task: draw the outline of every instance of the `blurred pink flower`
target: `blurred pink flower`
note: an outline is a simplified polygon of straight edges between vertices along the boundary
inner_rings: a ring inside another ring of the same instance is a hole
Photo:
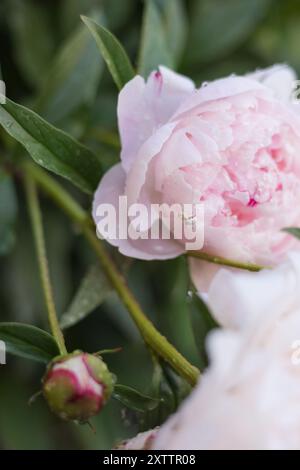
[[[150,450],[159,428],[155,428],[148,431],[139,433],[139,434],[131,439],[129,439],[120,443],[120,444],[116,446],[116,449],[123,450]]]
[[[138,202],[148,206],[152,203],[185,203],[196,204],[200,202],[204,204],[204,251],[213,254],[246,262],[271,264],[279,261],[284,253],[298,242],[280,230],[284,227],[300,224],[300,115],[291,98],[295,77],[294,72],[286,66],[280,65],[242,77],[234,75],[204,84],[197,90],[192,81],[164,67],[151,74],[146,83],[139,75],[129,82],[120,93],[118,108],[119,128],[122,142],[121,163],[109,170],[100,183],[94,198],[93,216],[97,224],[96,209],[100,203],[111,203],[117,208],[119,195],[127,195],[129,205]],[[129,240],[113,241],[123,255],[144,259],[163,259],[175,257],[184,252],[184,244],[177,240]],[[217,268],[195,259],[191,261],[192,278],[199,289],[204,287]]]
[[[290,259],[273,270],[266,270],[259,273],[234,273],[224,269],[220,270],[213,280],[208,293],[208,302],[216,319],[224,328],[213,331],[209,336],[207,345],[210,359],[210,366],[201,378],[199,384],[177,412],[164,424],[157,434],[152,448],[165,450],[180,449],[300,449],[300,403],[299,399],[300,375],[300,253],[292,253],[288,254]]]

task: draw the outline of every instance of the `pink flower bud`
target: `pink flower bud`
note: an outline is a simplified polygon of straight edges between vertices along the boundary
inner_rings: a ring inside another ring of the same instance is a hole
[[[61,356],[50,363],[46,374],[43,380],[43,390],[44,396],[51,410],[61,418],[65,420],[76,420],[80,422],[85,422],[91,417],[99,413],[102,408],[110,397],[113,389],[114,380],[106,365],[100,357],[78,351],[65,356]]]

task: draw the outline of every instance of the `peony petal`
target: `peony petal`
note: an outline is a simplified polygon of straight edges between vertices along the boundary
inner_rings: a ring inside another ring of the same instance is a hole
[[[242,272],[235,272],[223,269],[218,272],[212,282],[209,289],[207,302],[219,324],[225,327],[234,329],[252,325],[258,322],[266,321],[270,315],[274,319],[280,314],[292,308],[296,303],[300,301],[300,295],[297,285],[300,279],[300,253],[289,254],[290,260],[274,270],[264,270],[258,273]]]
[[[232,77],[215,80],[207,84],[196,91],[183,102],[172,116],[172,120],[176,120],[187,112],[199,107],[212,101],[227,98],[251,91],[262,92],[264,96],[268,96],[268,88],[262,85],[255,80],[243,77],[233,76]]]
[[[126,171],[129,171],[140,147],[160,126],[166,123],[178,107],[195,88],[193,82],[189,79],[170,70],[165,67],[161,66],[158,72],[153,72],[149,77],[146,83],[142,77],[138,76],[129,82],[122,90],[119,96],[118,109],[118,119],[122,145],[121,157],[123,166]]]
[[[143,432],[140,433],[134,437],[126,441],[120,443],[116,448],[116,449],[121,450],[149,450],[151,447],[158,431],[158,427],[150,430]]]
[[[144,184],[145,184],[147,172],[152,159],[160,152],[164,144],[168,140],[176,126],[176,123],[171,123],[165,125],[158,129],[156,133],[152,136],[142,145],[128,174],[125,192],[128,198],[128,203],[132,204],[138,201],[140,193]]]
[[[217,272],[220,270],[220,266],[215,264],[200,260],[200,259],[189,257],[189,267],[191,279],[197,290],[200,295],[207,293],[210,285]]]
[[[185,250],[184,249],[183,245],[179,243],[174,240],[153,240],[149,238],[148,240],[120,240],[119,245],[119,252],[126,256],[144,260],[165,260],[175,258],[183,254]]]
[[[99,224],[100,218],[97,214],[98,207],[102,204],[111,204],[115,210],[117,217],[119,212],[119,197],[123,195],[124,193],[126,175],[120,163],[111,168],[106,172],[101,181],[95,193],[93,203],[92,213],[96,226]],[[118,246],[119,240],[110,237],[109,242],[114,246]],[[107,238],[104,233],[100,233],[101,237]],[[124,228],[119,226],[118,224],[118,228],[122,230]],[[123,221],[123,218],[120,218],[121,222]]]
[[[226,327],[212,331],[208,336],[207,347],[210,364],[191,394],[181,405],[176,413],[161,426],[151,448],[164,450],[179,449],[215,449],[258,449],[299,449],[300,423],[299,390],[299,356],[300,294],[299,290],[300,278],[300,252],[291,252],[287,257],[287,261],[273,270],[267,270],[257,273],[237,272],[222,270],[215,276],[208,294],[209,302],[219,321]]]
[[[180,130],[175,132],[165,145],[164,151],[157,162],[155,172],[155,184],[156,190],[161,191],[163,185],[166,178],[170,176],[174,171],[185,166],[203,162],[200,153],[187,135],[186,130]]]
[[[279,64],[268,68],[256,71],[256,72],[245,75],[249,78],[256,80],[266,86],[270,88],[274,91],[276,98],[277,98],[285,102],[290,102],[292,97],[291,95],[294,88],[295,81],[297,77],[295,71],[290,67],[284,64]]]
[[[118,230],[115,237],[110,237],[108,241],[114,246],[118,248],[121,253],[126,256],[147,260],[158,259],[168,259],[176,257],[184,253],[184,246],[174,240],[159,240],[143,239],[135,240],[118,238]],[[111,168],[103,177],[95,194],[93,205],[93,216],[96,226],[99,222],[100,218],[97,214],[97,209],[100,204],[111,204],[116,211],[117,219],[117,228],[122,233],[127,233],[127,227],[126,218],[122,217],[119,218],[119,196],[124,195],[124,190],[126,175],[121,165],[120,163]],[[107,238],[106,233],[99,231],[102,238]]]

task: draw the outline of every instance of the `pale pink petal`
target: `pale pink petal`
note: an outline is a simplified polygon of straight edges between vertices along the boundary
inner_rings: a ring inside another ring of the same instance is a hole
[[[204,252],[242,262],[271,266],[281,261],[285,252],[300,243],[281,230],[286,226],[300,226],[300,207],[298,203],[300,196],[300,121],[291,104],[284,101],[284,95],[294,79],[293,71],[283,66],[277,66],[245,77],[231,76],[204,85],[197,91],[191,81],[163,67],[152,73],[146,83],[141,77],[136,77],[121,91],[118,111],[122,144],[122,180],[111,181],[111,175],[101,183],[99,191],[102,199],[108,194],[111,200],[116,193],[128,196],[128,204],[142,203],[149,209],[152,204],[201,204],[204,210],[204,224],[200,221],[204,227]],[[127,240],[117,244],[122,252],[131,256],[151,258],[175,256],[181,250],[173,240],[163,244],[139,240],[135,242]],[[201,291],[207,286],[213,267],[202,263],[202,271]],[[145,213],[137,223],[145,235],[152,224]],[[184,237],[177,243],[184,245]]]
[[[165,124],[184,100],[189,96],[194,94],[195,86],[192,80],[169,69],[163,66],[159,66],[159,72],[152,72],[147,82],[148,101],[152,106],[153,116],[157,127],[158,126]],[[157,91],[159,92],[157,97]]]
[[[195,163],[201,163],[202,158],[200,153],[187,134],[183,129],[175,132],[165,145],[163,153],[157,162],[155,170],[155,186],[156,190],[160,191],[166,178],[170,176],[174,171],[185,166],[194,164]]]
[[[184,252],[184,246],[175,240],[151,240],[153,239],[144,240],[138,239],[140,240],[119,240],[119,252],[126,256],[144,260],[165,260],[175,258],[183,254]]]
[[[216,274],[220,268],[218,265],[197,259],[198,258],[189,257],[189,264],[190,274],[192,281],[196,288],[199,294],[207,293],[210,285]]]
[[[118,236],[121,232],[127,235],[127,218],[123,216],[119,217],[120,210],[119,201],[119,196],[124,195],[124,190],[126,175],[121,165],[121,163],[111,168],[103,177],[95,194],[93,205],[93,216],[96,225],[99,224],[100,218],[97,214],[97,208],[102,204],[111,204],[115,209],[117,217],[116,237],[111,236],[108,240],[105,232],[98,233],[101,237],[107,239],[113,246],[118,247],[119,251],[126,256],[141,259],[151,260],[154,259],[167,259],[176,257],[184,253],[184,246],[175,240],[152,240],[149,233],[149,239],[143,239],[133,240],[128,237],[124,239]]]
[[[138,76],[125,85],[119,95],[118,114],[119,129],[122,143],[122,150],[121,155],[122,163],[126,171],[129,170],[133,162],[140,147],[161,125],[165,124],[180,104],[195,88],[193,82],[187,78],[161,66],[157,72],[153,72],[149,77],[146,83],[142,77]]]
[[[172,119],[176,120],[184,114],[209,102],[222,99],[227,98],[251,91],[253,92],[262,93],[266,96],[268,96],[268,88],[262,85],[255,80],[245,78],[245,77],[232,76],[230,79],[226,78],[217,80],[209,83],[197,90],[182,103],[173,115]],[[270,91],[269,96],[272,95]]]
[[[229,450],[262,449],[266,450],[299,449],[300,436],[299,375],[300,279],[300,252],[289,253],[287,262],[272,271],[268,270],[258,273],[220,271],[212,285],[208,297],[217,318],[224,327],[213,331],[208,336],[206,347],[209,359],[209,366],[192,392],[175,413],[161,426],[151,448],[161,450],[182,449]]]
[[[277,98],[285,102],[290,102],[292,97],[291,95],[293,90],[295,89],[295,81],[297,77],[295,71],[290,67],[284,64],[277,64],[277,65],[248,74],[247,77],[256,80],[266,86],[272,89],[276,97]]]
[[[93,203],[92,213],[96,226],[99,223],[100,219],[97,215],[97,210],[99,206],[104,204],[108,204],[112,205],[115,209],[116,216],[118,217],[119,209],[119,197],[124,194],[126,175],[123,169],[121,164],[117,164],[108,170],[103,177],[95,193]],[[114,246],[118,246],[119,242],[117,238],[111,237],[108,241]],[[98,233],[100,236],[105,238],[105,233]],[[119,224],[116,228],[122,229]],[[120,218],[121,222],[125,219]]]
[[[159,128],[156,133],[152,136],[142,145],[130,170],[127,177],[126,188],[125,192],[128,197],[128,203],[132,204],[138,201],[141,190],[146,181],[146,177],[150,162],[161,150],[165,142],[168,140],[176,126],[176,123],[170,123]]]
[[[123,442],[116,447],[116,449],[121,450],[149,450],[151,447],[158,431],[158,428],[155,428],[148,431],[142,432],[137,435],[134,437],[128,440]]]
[[[298,292],[297,283],[300,279],[300,253],[294,253],[290,255],[290,261],[283,264],[278,268],[273,270],[266,270],[256,273],[236,271],[235,272],[225,269],[221,269],[212,281],[208,293],[207,302],[219,324],[227,328],[239,328],[253,324],[258,322],[262,323],[271,315],[273,319],[277,316],[276,312],[288,311],[296,303],[300,302],[300,295]]]
[[[154,129],[153,121],[149,113],[148,106],[144,99],[145,89],[146,86],[143,77],[137,76],[126,84],[124,88],[120,92],[118,104],[118,121],[122,147],[121,154],[122,165],[127,172],[135,158],[138,151],[143,142],[150,136]]]

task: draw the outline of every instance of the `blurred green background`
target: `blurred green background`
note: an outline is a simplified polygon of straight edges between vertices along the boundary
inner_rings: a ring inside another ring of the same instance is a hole
[[[79,19],[80,14],[92,16],[113,31],[123,43],[135,66],[138,60],[145,2],[140,0],[0,0],[0,53],[1,73],[10,98],[38,111],[45,118],[94,149],[107,168],[118,160],[118,143],[115,137],[117,92],[91,36]],[[233,73],[242,73],[284,61],[300,72],[300,0],[148,0],[155,2],[160,21],[152,31],[154,36],[144,51],[150,57],[158,47],[164,63],[193,78],[197,83]],[[152,370],[151,359],[127,313],[94,266],[95,258],[74,227],[48,199],[41,197],[51,272],[58,312],[62,315],[66,312],[77,315],[92,312],[82,320],[65,330],[68,349],[79,348],[92,352],[107,348],[122,347],[122,351],[104,358],[121,383],[131,385],[144,392],[149,392]],[[94,435],[88,427],[63,423],[54,417],[40,398],[29,408],[28,399],[39,389],[44,367],[32,362],[8,356],[6,366],[0,366],[0,449],[108,449],[122,439],[137,432],[137,418],[112,401],[92,423],[98,432]],[[0,321],[19,321],[47,328],[46,314],[41,291],[35,254],[22,185],[17,177],[0,185]],[[117,261],[125,272],[132,289],[149,316],[185,356],[200,367],[205,365],[203,339],[210,325],[192,308],[189,299],[189,282],[184,259],[161,262],[130,261],[117,256]],[[9,168],[9,149],[16,151],[11,140],[1,130],[0,137],[1,154],[0,161]],[[63,181],[64,186],[89,210],[91,200]],[[78,294],[78,288],[89,272],[85,285]]]

